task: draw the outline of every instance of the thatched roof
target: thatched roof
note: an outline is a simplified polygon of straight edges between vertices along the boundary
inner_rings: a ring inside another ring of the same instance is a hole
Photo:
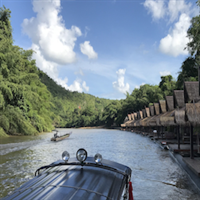
[[[142,108],[143,118],[146,118],[147,116],[146,111],[147,110],[143,109]]]
[[[129,120],[131,121],[127,121],[125,124],[126,127],[131,127],[131,124],[135,123],[134,122],[134,120]]]
[[[143,119],[143,112],[141,111],[139,111],[140,119]]]
[[[172,96],[166,96],[165,99],[166,97],[167,110],[169,111],[174,110],[174,97]]]
[[[154,103],[154,106],[156,115],[159,115],[160,113],[159,103]]]
[[[148,121],[150,118],[151,117],[147,117],[141,120],[140,121],[140,126],[148,126]]]
[[[128,114],[128,119],[131,120],[131,114]]]
[[[174,118],[175,116],[175,123],[178,125],[187,125],[185,118],[186,118],[185,115],[185,107],[184,107],[180,109],[176,109],[175,112],[174,116],[175,114]]]
[[[126,116],[124,120],[124,124],[127,120],[128,122],[128,117]]]
[[[196,125],[200,125],[200,103],[186,103],[186,115],[189,122],[195,126]]]
[[[131,119],[134,120],[135,118],[134,117],[134,113],[131,113]]]
[[[150,117],[150,110],[147,106],[147,108],[145,108],[146,112],[146,117]]]
[[[150,118],[147,122],[148,126],[157,126],[156,119],[157,116],[155,115],[151,117]]]
[[[155,110],[153,105],[152,105],[149,107],[150,111],[150,115],[153,116],[155,115]]]
[[[163,115],[160,117],[160,124],[163,126],[171,126],[175,125],[174,116],[175,110],[174,110],[167,112]]]
[[[159,100],[160,108],[161,108],[161,112],[164,113],[166,112],[166,101],[164,100]]]
[[[199,91],[199,82],[197,81],[187,81],[189,82],[184,82],[184,86],[185,98],[185,102],[189,103],[193,101],[193,99],[195,103],[196,102],[200,100]]]
[[[140,120],[135,120],[137,121],[133,124],[136,124],[137,127],[141,126],[140,125],[140,121],[143,119],[138,119]]]
[[[135,120],[136,120],[138,116],[137,117],[137,112],[134,112],[134,116]]]
[[[184,90],[174,90],[174,103],[175,107],[174,105],[175,109],[176,107],[181,108],[185,106],[185,105]]]

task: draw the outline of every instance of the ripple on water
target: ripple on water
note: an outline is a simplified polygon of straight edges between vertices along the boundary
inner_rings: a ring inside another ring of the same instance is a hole
[[[52,133],[48,133],[36,137],[29,141],[19,141],[16,143],[0,144],[1,159],[0,162],[1,171],[0,178],[0,189],[2,192],[0,197],[6,196],[9,192],[14,190],[34,176],[35,170],[40,167],[51,163],[61,158],[62,152],[66,150],[70,153],[70,157],[75,157],[76,151],[80,148],[85,148],[88,152],[88,156],[94,156],[95,153],[101,153],[105,159],[109,159],[129,166],[132,170],[132,180],[135,200],[153,199],[154,200],[179,199],[183,200],[196,199],[200,199],[195,188],[184,173],[175,162],[171,159],[166,151],[162,151],[157,144],[153,142],[148,138],[134,133],[123,131],[99,129],[72,129],[73,133],[68,139],[58,142],[51,142]],[[71,129],[60,129],[63,133],[71,131]]]

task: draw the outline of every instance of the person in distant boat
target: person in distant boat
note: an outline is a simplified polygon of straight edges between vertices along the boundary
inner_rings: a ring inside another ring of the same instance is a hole
[[[60,137],[58,135],[58,131],[54,134],[54,138]]]

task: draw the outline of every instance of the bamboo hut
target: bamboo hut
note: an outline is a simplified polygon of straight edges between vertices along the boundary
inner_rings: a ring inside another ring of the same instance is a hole
[[[166,97],[166,102],[167,110],[170,111],[174,110],[174,97],[172,96],[166,96],[165,99]]]
[[[140,117],[138,118],[143,119],[143,112],[141,111],[139,111],[139,115]]]
[[[199,116],[200,110],[200,103],[186,103],[186,114],[187,118],[191,125],[192,124],[194,126],[200,125],[200,114]]]
[[[150,111],[150,115],[153,116],[155,115],[155,110],[154,105],[152,105],[149,107]]]
[[[140,121],[140,126],[147,127],[148,125],[148,121],[150,118],[151,117],[147,117],[141,120]]]
[[[185,106],[185,105],[184,90],[174,90],[174,108],[181,108]]]
[[[159,100],[160,107],[161,109],[161,113],[165,113],[166,111],[166,101],[164,100]]]
[[[134,120],[135,120],[134,113],[131,113],[131,119]]]
[[[157,115],[161,114],[160,113],[160,110],[159,103],[154,103],[155,113]]]
[[[147,110],[143,109],[142,108],[143,118],[146,118],[147,116],[146,111]]]
[[[161,116],[160,119],[160,125],[165,126],[174,126],[175,124],[174,118],[175,110],[170,111],[165,113],[163,113],[165,114]]]
[[[128,120],[131,120],[131,114],[128,114]]]
[[[147,116],[145,117],[150,117],[150,110],[148,106],[146,109],[145,107],[146,113]]]
[[[134,112],[134,118],[136,121],[137,117],[137,112]]]
[[[196,102],[200,101],[199,90],[199,82],[197,81],[187,81],[189,82],[184,82],[184,90],[185,102],[187,103]]]

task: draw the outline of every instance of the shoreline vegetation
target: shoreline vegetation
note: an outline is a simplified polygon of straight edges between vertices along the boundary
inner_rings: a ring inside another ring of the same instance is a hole
[[[33,136],[43,132],[49,132],[56,128],[77,128],[86,129],[99,128],[118,129],[125,119],[128,114],[141,109],[161,100],[168,96],[172,95],[174,90],[179,90],[183,89],[184,81],[198,81],[199,44],[199,36],[193,35],[194,32],[200,34],[196,29],[197,20],[200,20],[200,16],[193,18],[191,27],[188,30],[188,36],[191,42],[186,46],[191,55],[183,61],[176,81],[171,75],[161,76],[161,82],[157,85],[151,85],[149,84],[141,85],[139,89],[135,88],[130,94],[127,91],[125,99],[118,100],[114,100],[99,98],[89,94],[74,92],[67,90],[58,84],[36,66],[36,61],[32,58],[33,50],[25,50],[20,47],[13,44],[12,29],[10,21],[11,15],[11,11],[3,6],[0,9],[0,137],[7,137],[11,135]]]

